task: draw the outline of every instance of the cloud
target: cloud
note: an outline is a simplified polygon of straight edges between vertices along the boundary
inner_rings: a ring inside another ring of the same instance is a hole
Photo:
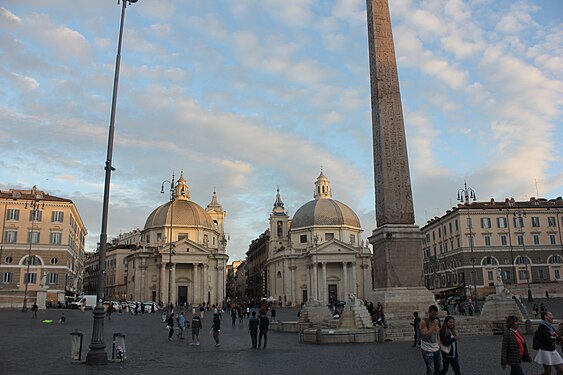
[[[34,78],[26,76],[23,76],[16,73],[11,73],[12,76],[16,86],[25,91],[32,91],[38,88],[39,84]]]
[[[17,16],[4,7],[0,7],[0,20],[2,20],[0,23],[1,24],[3,28],[13,26],[18,26],[22,25],[22,21],[20,17]]]

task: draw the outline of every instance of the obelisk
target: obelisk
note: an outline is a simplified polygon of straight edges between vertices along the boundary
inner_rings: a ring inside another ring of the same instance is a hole
[[[423,272],[422,234],[414,222],[414,213],[405,133],[397,69],[388,0],[367,0],[367,13],[371,90],[372,120],[374,157],[375,195],[377,225],[369,240],[373,247],[373,270],[374,289],[371,301],[383,303],[386,317],[401,318],[409,318],[414,310],[423,313],[434,300],[433,295],[424,287]]]

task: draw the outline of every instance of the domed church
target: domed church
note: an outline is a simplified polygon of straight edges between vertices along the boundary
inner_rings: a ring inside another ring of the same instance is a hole
[[[141,235],[141,243],[138,249],[125,259],[127,272],[127,292],[129,300],[140,301],[152,301],[162,302],[165,306],[168,301],[168,291],[170,283],[170,302],[176,305],[196,305],[201,303],[218,304],[225,299],[225,268],[228,258],[226,251],[227,239],[224,232],[224,223],[226,212],[218,202],[215,191],[210,202],[205,209],[191,200],[189,188],[182,173],[175,186],[173,199],[155,209],[148,217]]]
[[[351,292],[364,299],[372,289],[371,272],[371,263],[372,255],[366,243],[361,240],[362,229],[359,218],[352,209],[343,203],[333,199],[330,183],[322,171],[315,182],[314,199],[302,205],[290,220],[278,189],[273,209],[270,215],[270,238],[267,268],[268,294],[284,304],[299,304],[313,298],[327,304],[333,304],[340,300],[344,300]]]

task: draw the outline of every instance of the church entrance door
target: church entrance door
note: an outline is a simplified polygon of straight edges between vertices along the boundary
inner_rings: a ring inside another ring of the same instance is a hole
[[[187,303],[188,292],[187,291],[187,286],[178,286],[178,305],[183,307],[184,303]]]

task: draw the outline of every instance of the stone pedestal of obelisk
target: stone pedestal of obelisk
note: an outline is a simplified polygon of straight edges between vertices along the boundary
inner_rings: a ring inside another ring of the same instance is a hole
[[[386,319],[411,319],[413,311],[417,311],[422,315],[435,300],[431,292],[424,287],[423,274],[422,232],[414,223],[414,211],[409,171],[407,148],[393,39],[388,0],[367,0],[367,14],[370,66],[375,185],[376,214],[377,226],[369,240],[373,247],[373,272],[374,288],[370,300],[374,302],[382,302]]]

